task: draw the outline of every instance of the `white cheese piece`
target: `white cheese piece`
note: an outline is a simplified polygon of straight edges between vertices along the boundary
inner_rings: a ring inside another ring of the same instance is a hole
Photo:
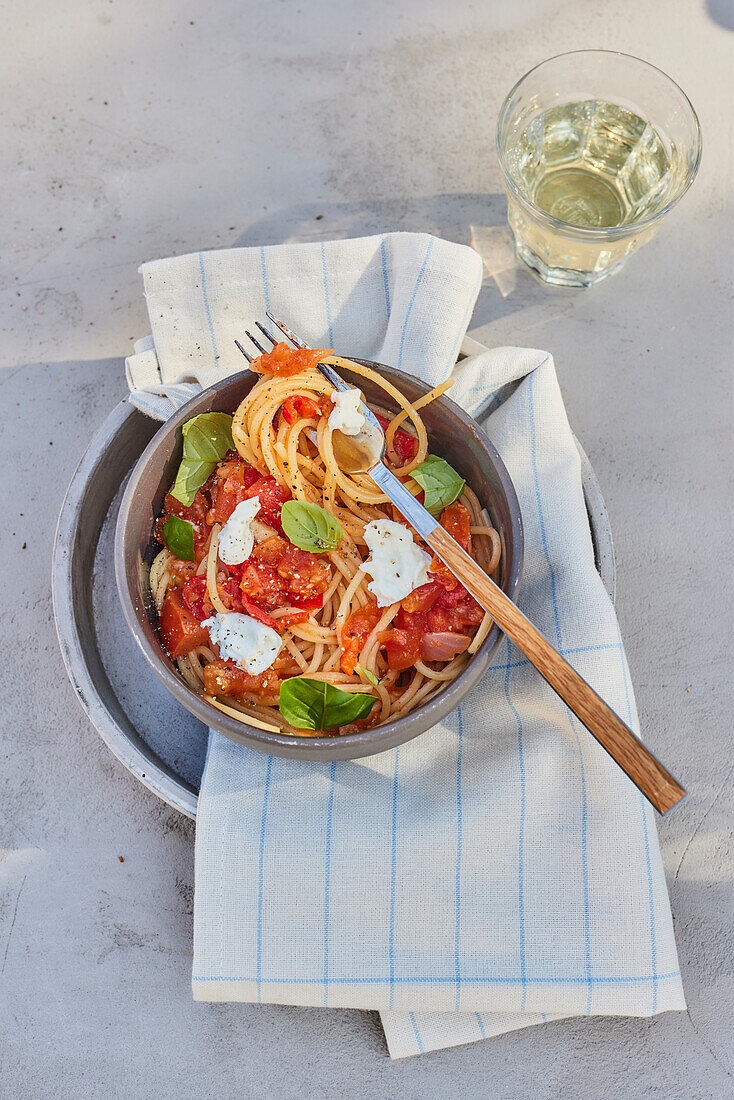
[[[237,565],[247,560],[251,555],[254,543],[254,532],[252,526],[252,521],[260,509],[260,499],[256,496],[245,500],[238,504],[220,532],[218,552],[221,559],[226,565]]]
[[[201,624],[208,628],[212,642],[218,645],[221,657],[226,660],[231,660],[251,674],[255,675],[265,671],[273,662],[281,649],[282,641],[280,633],[245,614],[235,612],[231,612],[224,614],[216,613]]]
[[[370,522],[365,528],[364,535],[372,556],[361,567],[374,579],[368,584],[368,589],[376,598],[379,606],[384,607],[400,600],[428,581],[428,568],[433,558],[416,545],[409,529],[400,523],[385,519]]]
[[[328,425],[332,430],[337,429],[347,436],[355,436],[360,433],[365,423],[365,416],[359,411],[362,398],[360,391],[354,387],[343,391],[335,390],[331,396],[334,407],[329,416]]]

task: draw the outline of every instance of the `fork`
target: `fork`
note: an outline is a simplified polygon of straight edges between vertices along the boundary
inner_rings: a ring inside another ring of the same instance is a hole
[[[363,400],[359,409],[369,426],[365,441],[358,437],[354,456],[356,463],[349,472],[366,472],[437,555],[529,660],[563,701],[659,812],[663,815],[685,796],[685,790],[622,720],[536,628],[502,590],[407,489],[384,463],[386,441],[381,424]],[[319,363],[318,368],[335,389],[342,390],[352,389],[328,363]],[[297,348],[308,346],[268,310],[267,317]],[[257,320],[258,331],[274,346],[278,340]],[[259,352],[266,352],[261,343],[248,330],[247,335]],[[253,358],[239,341],[234,342],[250,363]],[[350,361],[339,358],[346,368]]]

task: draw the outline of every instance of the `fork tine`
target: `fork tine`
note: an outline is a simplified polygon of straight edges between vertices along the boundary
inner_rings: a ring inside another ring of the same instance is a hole
[[[255,322],[256,325],[264,335],[274,346],[278,342],[276,338],[267,330],[263,324],[258,321]]]
[[[265,354],[265,349],[251,333],[246,329],[246,335],[259,351],[263,354]]]
[[[237,347],[250,364],[253,362],[253,357],[248,353],[240,342],[235,338],[235,343]]]
[[[266,310],[266,314],[271,321],[275,324],[294,345],[299,348],[307,348],[306,344],[298,338],[295,335],[285,324],[274,316],[270,310]]]

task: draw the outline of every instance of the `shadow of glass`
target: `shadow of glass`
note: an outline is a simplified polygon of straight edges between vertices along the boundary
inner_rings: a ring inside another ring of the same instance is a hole
[[[734,30],[734,3],[730,0],[705,0],[704,8],[711,20],[725,29],[732,31]]]
[[[493,281],[503,298],[507,297],[516,289],[518,273],[522,266],[516,255],[510,227],[506,224],[502,226],[471,226],[471,243],[482,259],[485,273],[483,282]]]
[[[362,202],[308,202],[272,211],[252,223],[240,233],[233,246],[240,247],[339,239],[390,232],[423,232],[475,247],[482,257],[485,267],[484,287],[491,291],[480,295],[472,321],[472,327],[477,327],[536,304],[544,299],[546,290],[516,257],[506,218],[506,199],[504,193],[457,192]]]
[[[498,226],[505,223],[506,209],[504,194],[470,193],[449,193],[359,202],[309,202],[269,212],[246,228],[233,244],[239,246],[316,241],[399,231],[431,233],[436,236],[467,244],[471,241],[471,222]]]

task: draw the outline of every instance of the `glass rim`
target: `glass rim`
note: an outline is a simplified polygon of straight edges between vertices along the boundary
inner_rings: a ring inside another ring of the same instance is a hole
[[[498,160],[507,186],[513,197],[530,210],[539,220],[553,228],[564,232],[566,236],[577,236],[582,239],[605,240],[629,236],[638,231],[649,228],[674,208],[690,187],[698,172],[702,154],[702,134],[699,118],[689,97],[676,81],[661,69],[650,62],[623,51],[599,49],[580,49],[556,54],[537,63],[517,80],[504,99],[497,119],[495,141]],[[573,225],[546,212],[539,207],[521,191],[507,169],[500,139],[502,125],[507,115],[510,101],[519,87],[537,70],[555,60],[581,55],[599,54],[629,59],[659,74],[678,91],[689,108],[694,125],[696,138],[696,155],[679,191],[667,204],[650,217],[621,226],[594,228]]]

